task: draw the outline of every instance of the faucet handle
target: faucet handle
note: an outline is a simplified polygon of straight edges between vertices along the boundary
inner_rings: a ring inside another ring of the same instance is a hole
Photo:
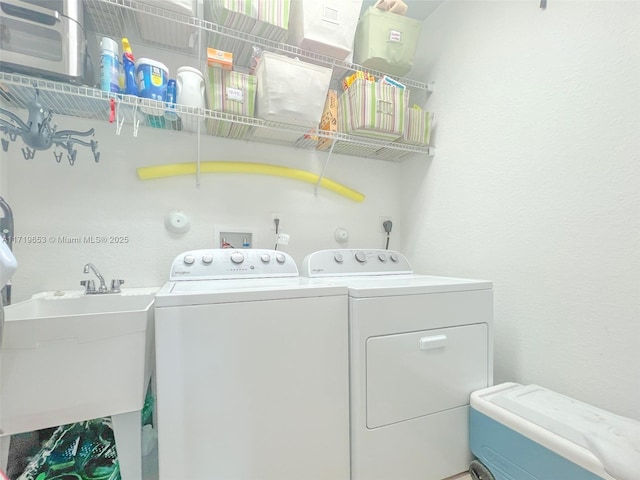
[[[80,282],[81,285],[85,287],[85,294],[94,293],[95,293],[95,282],[92,280],[84,280]]]
[[[125,281],[121,279],[113,279],[111,282],[111,292],[114,293],[118,293],[121,291],[120,286],[125,283]]]

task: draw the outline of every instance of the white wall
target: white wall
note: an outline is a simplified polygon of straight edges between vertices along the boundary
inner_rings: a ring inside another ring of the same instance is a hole
[[[248,225],[258,230],[258,247],[272,247],[271,212],[282,213],[281,229],[292,236],[287,250],[299,261],[309,251],[337,246],[332,234],[339,225],[350,229],[350,247],[383,246],[378,216],[394,217],[393,247],[405,250],[419,272],[487,278],[495,281],[496,381],[536,382],[625,415],[640,418],[638,403],[640,396],[640,161],[640,117],[639,2],[569,2],[550,0],[546,12],[533,0],[504,2],[447,0],[427,21],[414,77],[437,82],[428,105],[437,113],[437,155],[431,162],[421,158],[396,164],[342,156],[333,157],[326,175],[368,195],[361,205],[323,190],[314,198],[312,186],[284,179],[243,175],[203,175],[199,190],[192,176],[142,182],[136,178],[136,167],[195,159],[195,137],[145,129],[133,140],[130,129],[116,136],[112,125],[55,117],[61,128],[96,128],[103,159],[95,165],[88,152],[80,148],[76,165],[56,164],[50,151],[38,153],[34,160],[24,161],[17,141],[1,159],[2,194],[14,209],[17,235],[127,235],[130,242],[123,245],[15,244],[20,268],[13,281],[14,302],[41,290],[78,289],[84,263],[95,262],[106,278],[123,277],[128,287],[164,284],[171,259],[183,250],[213,246],[214,225]],[[323,156],[308,152],[239,142],[208,139],[203,142],[203,159],[265,162],[320,172]],[[168,233],[163,224],[165,214],[172,209],[182,209],[192,218],[192,231],[181,237]]]
[[[63,289],[79,289],[84,263],[93,262],[107,279],[125,278],[126,286],[161,286],[167,279],[170,262],[184,250],[214,247],[214,226],[248,226],[258,231],[257,247],[273,248],[275,241],[271,212],[281,213],[280,230],[291,235],[290,244],[279,248],[291,253],[298,262],[310,251],[339,246],[332,235],[339,226],[350,232],[349,246],[384,247],[384,238],[379,229],[379,216],[400,217],[396,188],[399,170],[394,163],[337,155],[332,156],[325,176],[366,194],[365,202],[358,203],[321,188],[315,198],[313,185],[279,177],[235,174],[202,174],[200,188],[196,188],[195,175],[144,181],[137,179],[136,167],[196,160],[197,144],[195,135],[141,129],[138,138],[133,139],[131,128],[125,126],[120,137],[115,135],[115,126],[58,116],[54,118],[61,129],[95,127],[102,154],[99,164],[95,164],[88,149],[79,148],[75,166],[55,162],[52,151],[39,152],[33,160],[23,160],[19,142],[12,143],[8,154],[3,155],[9,186],[4,195],[14,210],[16,235],[60,236],[121,235],[130,237],[127,244],[66,244],[51,241],[38,245],[16,242],[14,250],[21,265],[13,280],[13,300],[20,301],[39,291]],[[319,173],[327,154],[208,137],[202,141],[202,159],[257,162],[286,166]],[[182,237],[168,232],[164,225],[164,216],[173,209],[183,210],[192,220],[191,230]],[[400,234],[394,232],[393,241],[400,241]]]
[[[539,10],[537,1],[447,1],[426,22],[420,51],[424,53],[416,72],[437,82],[429,105],[436,113],[438,126],[434,137],[439,151],[432,162],[409,161],[402,165],[403,245],[417,270],[436,274],[489,278],[495,282],[495,382],[537,383],[624,415],[640,419],[640,50],[640,1],[549,1],[547,10]]]

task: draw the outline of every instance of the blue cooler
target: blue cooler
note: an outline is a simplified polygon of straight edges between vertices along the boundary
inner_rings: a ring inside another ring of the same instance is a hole
[[[504,383],[472,393],[470,403],[470,447],[472,452],[497,480],[640,480],[640,422],[614,414],[535,385],[524,386],[516,383]]]

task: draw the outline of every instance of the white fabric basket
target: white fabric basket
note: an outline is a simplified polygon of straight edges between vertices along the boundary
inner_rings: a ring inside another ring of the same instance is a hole
[[[289,27],[289,43],[304,49],[342,60],[346,59],[353,50],[354,38],[362,5],[362,0],[291,0],[291,9]]]
[[[256,69],[256,74],[258,83],[256,116],[262,119],[284,123],[312,127],[317,127],[321,117],[332,74],[331,69],[304,62],[284,56],[264,51]]]

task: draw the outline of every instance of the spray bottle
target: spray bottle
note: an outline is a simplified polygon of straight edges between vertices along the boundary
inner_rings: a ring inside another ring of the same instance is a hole
[[[135,74],[135,62],[130,44],[127,38],[122,38],[123,54],[123,65],[125,80],[125,88],[124,93],[126,94],[137,95],[138,91]]]

